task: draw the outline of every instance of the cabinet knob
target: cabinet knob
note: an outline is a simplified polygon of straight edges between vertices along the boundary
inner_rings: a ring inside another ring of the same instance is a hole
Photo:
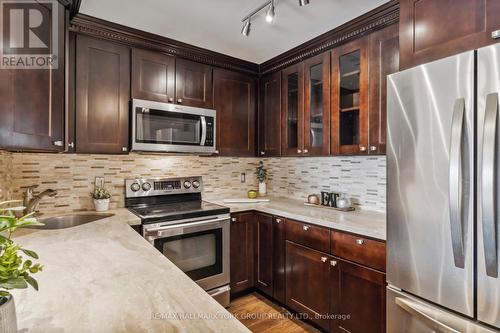
[[[74,148],[75,147],[74,142],[70,142],[69,144],[68,142],[68,148]]]
[[[168,97],[168,102],[172,103],[174,100],[171,96],[169,99]]]
[[[356,244],[361,245],[363,245],[364,244],[364,240],[362,239],[357,239],[356,242]]]
[[[301,148],[300,150],[299,148],[297,151],[298,154],[301,154],[302,152]]]
[[[496,39],[500,38],[500,30],[494,30],[496,31],[492,31],[491,34],[492,39]]]
[[[232,223],[233,222],[236,222],[237,220],[237,219],[233,217],[234,218],[231,218]]]
[[[64,142],[62,141],[57,140],[59,141],[53,141],[53,145],[56,146],[60,147],[64,145]]]
[[[122,147],[122,152],[127,152],[128,150],[128,148],[126,147]]]
[[[279,224],[283,221],[279,218],[277,218],[276,221],[277,224]]]
[[[327,257],[321,257],[321,260],[323,263],[327,261]]]
[[[364,146],[360,146],[359,149],[361,152],[364,152],[368,149]]]
[[[308,231],[310,228],[310,226],[306,225],[304,225],[303,228],[304,231]]]
[[[261,156],[265,155],[265,152],[264,151],[261,151],[260,155],[263,155]]]
[[[337,265],[337,261],[335,260],[331,260],[330,263],[331,266],[335,267]]]
[[[308,153],[308,149],[304,149],[304,151],[303,152],[307,154]]]
[[[177,98],[177,103],[181,104],[182,103],[182,99],[180,97],[178,100]]]
[[[376,151],[377,149],[377,147],[372,145],[371,147],[370,145],[370,151]]]

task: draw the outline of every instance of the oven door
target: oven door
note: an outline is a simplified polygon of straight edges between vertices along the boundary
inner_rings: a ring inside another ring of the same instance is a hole
[[[157,102],[134,99],[132,105],[132,150],[141,151],[203,153],[215,153],[215,110],[198,108]]]
[[[229,284],[230,279],[229,274],[229,215],[222,215],[214,218],[196,219],[179,221],[179,224],[169,225],[163,225],[159,223],[152,225],[146,225],[143,230],[145,238],[156,248],[179,268],[206,290],[210,290],[225,285]]]

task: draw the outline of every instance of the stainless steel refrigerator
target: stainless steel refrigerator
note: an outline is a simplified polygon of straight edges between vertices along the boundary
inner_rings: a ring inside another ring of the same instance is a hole
[[[438,332],[498,332],[500,328],[500,275],[498,262],[500,255],[500,118],[499,111],[500,75],[500,45],[495,45],[422,65],[388,76],[387,155],[388,204],[387,257],[387,331],[391,333]]]

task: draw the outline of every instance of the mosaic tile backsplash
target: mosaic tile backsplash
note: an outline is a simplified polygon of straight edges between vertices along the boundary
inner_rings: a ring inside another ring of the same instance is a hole
[[[105,177],[105,184],[112,194],[111,207],[124,207],[124,178],[147,177],[204,176],[204,199],[214,199],[244,197],[248,189],[257,188],[254,172],[259,160],[255,158],[206,157],[134,154],[126,155],[87,155],[32,153],[12,153],[0,151],[0,199],[14,198],[18,199],[22,198],[22,187],[37,185],[36,192],[49,188],[57,189],[58,193],[56,199],[48,198],[41,201],[39,210],[48,213],[63,213],[71,211],[93,210],[93,203],[89,195],[93,187],[95,177]],[[327,190],[346,193],[359,208],[385,212],[386,188],[385,157],[320,157],[316,158],[269,158],[264,160],[269,175],[267,192],[271,195],[305,200],[308,194]],[[246,173],[246,183],[240,183],[240,173]]]

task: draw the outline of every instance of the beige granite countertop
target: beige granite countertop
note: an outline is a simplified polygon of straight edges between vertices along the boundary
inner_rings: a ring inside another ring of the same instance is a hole
[[[249,332],[246,328],[193,281],[131,228],[128,224],[140,224],[139,219],[125,208],[112,211],[115,216],[75,227],[61,230],[19,230],[14,240],[22,246],[37,252],[44,267],[42,272],[35,275],[40,287],[38,292],[32,289],[14,290],[19,330],[23,332]]]
[[[373,238],[382,240],[386,240],[386,215],[382,213],[372,211],[358,210],[350,212],[345,212],[335,211],[327,208],[306,206],[303,201],[273,197],[265,197],[271,200],[269,202],[249,203],[239,203],[235,204],[225,203],[221,200],[210,200],[211,202],[228,207],[232,213],[253,210],[309,223],[314,224]]]

